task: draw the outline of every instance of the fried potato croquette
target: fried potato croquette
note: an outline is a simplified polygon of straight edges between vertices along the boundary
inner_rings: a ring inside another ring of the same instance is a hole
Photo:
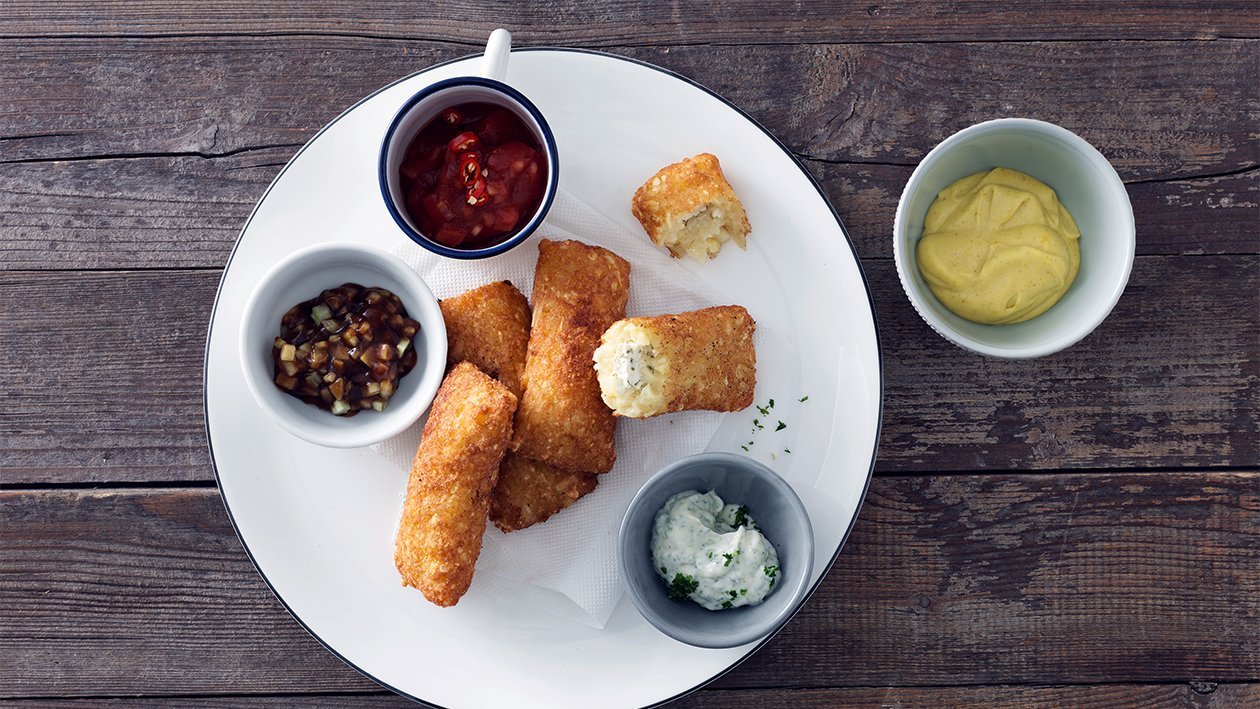
[[[448,368],[462,361],[470,362],[489,376],[498,379],[519,399],[522,394],[522,378],[530,334],[530,309],[526,297],[509,281],[500,281],[473,289],[454,297],[439,301],[446,327],[448,342]]]
[[[516,416],[512,447],[517,454],[572,472],[608,473],[615,461],[615,417],[601,399],[599,385],[591,362],[601,334],[614,322],[624,316],[628,295],[630,264],[612,252],[579,241],[541,241],[533,291],[533,318],[524,375],[524,393]]]
[[[492,496],[489,519],[504,532],[516,531],[545,521],[595,489],[599,475],[592,473],[569,472],[510,453],[505,456],[499,472],[499,478]]]
[[[498,475],[499,465],[510,440],[517,399],[504,385],[486,375],[470,363],[460,363],[446,376],[433,402],[412,467],[396,538],[395,561],[404,585],[418,588],[430,602],[443,607],[455,605],[470,586],[485,531],[492,490]]]
[[[679,314],[626,319],[616,322],[604,333],[594,358],[603,401],[619,416],[642,418],[684,410],[739,411],[752,404],[756,382],[756,356],[753,339],[756,324],[742,306],[719,306]]]
[[[745,210],[725,176],[716,157],[708,153],[703,153],[663,168],[637,190],[632,199],[632,211],[653,242],[667,249],[673,258],[680,258],[685,254],[700,262],[714,258],[724,243],[733,239],[741,248],[746,248],[746,238],[751,229]]]

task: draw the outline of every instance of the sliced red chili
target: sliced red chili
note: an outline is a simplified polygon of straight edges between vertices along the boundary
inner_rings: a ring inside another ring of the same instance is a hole
[[[476,102],[443,107],[413,140],[398,175],[408,197],[405,207],[420,232],[440,243],[461,248],[478,248],[500,242],[537,209],[545,184],[545,161],[539,142],[517,116],[501,107]]]
[[[464,131],[450,140],[447,147],[453,152],[460,153],[468,150],[474,147],[478,144],[479,140],[476,134],[471,131]]]
[[[474,180],[478,178],[482,170],[478,154],[474,152],[468,152],[461,155],[460,160],[460,172],[463,182],[466,186],[472,184]]]

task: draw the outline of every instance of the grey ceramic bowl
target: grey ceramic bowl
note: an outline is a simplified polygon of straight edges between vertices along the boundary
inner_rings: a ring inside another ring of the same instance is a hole
[[[778,630],[795,613],[808,593],[814,555],[813,529],[803,504],[789,485],[772,470],[751,459],[728,453],[703,453],[679,460],[653,475],[634,497],[623,520],[619,536],[619,563],[630,599],[643,616],[658,629],[673,638],[690,645],[708,648],[730,648],[754,642]],[[688,490],[713,491],[726,503],[747,505],[756,524],[776,549],[781,567],[781,582],[760,605],[710,611],[691,601],[673,601],[667,595],[667,587],[654,569],[650,547],[652,526],[657,513],[671,495]]]

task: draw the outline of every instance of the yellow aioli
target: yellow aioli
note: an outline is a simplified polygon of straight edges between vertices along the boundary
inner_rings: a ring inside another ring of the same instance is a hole
[[[1008,324],[1026,321],[1046,311],[1064,295],[1077,275],[1080,265],[1079,228],[1050,187],[1026,174],[1005,168],[996,168],[986,173],[979,173],[958,180],[940,192],[927,213],[922,237],[917,246],[918,267],[933,293],[949,309],[963,318],[982,324]]]

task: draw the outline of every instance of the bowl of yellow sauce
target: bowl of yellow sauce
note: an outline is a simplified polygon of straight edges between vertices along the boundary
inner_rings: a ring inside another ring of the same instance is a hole
[[[908,181],[897,209],[894,227],[894,256],[902,286],[919,314],[936,332],[960,347],[994,357],[1029,358],[1055,353],[1083,339],[1107,317],[1123,292],[1131,270],[1135,245],[1134,217],[1125,187],[1109,162],[1088,142],[1064,128],[1033,119],[1000,119],[971,126],[946,139],[925,156]]]

